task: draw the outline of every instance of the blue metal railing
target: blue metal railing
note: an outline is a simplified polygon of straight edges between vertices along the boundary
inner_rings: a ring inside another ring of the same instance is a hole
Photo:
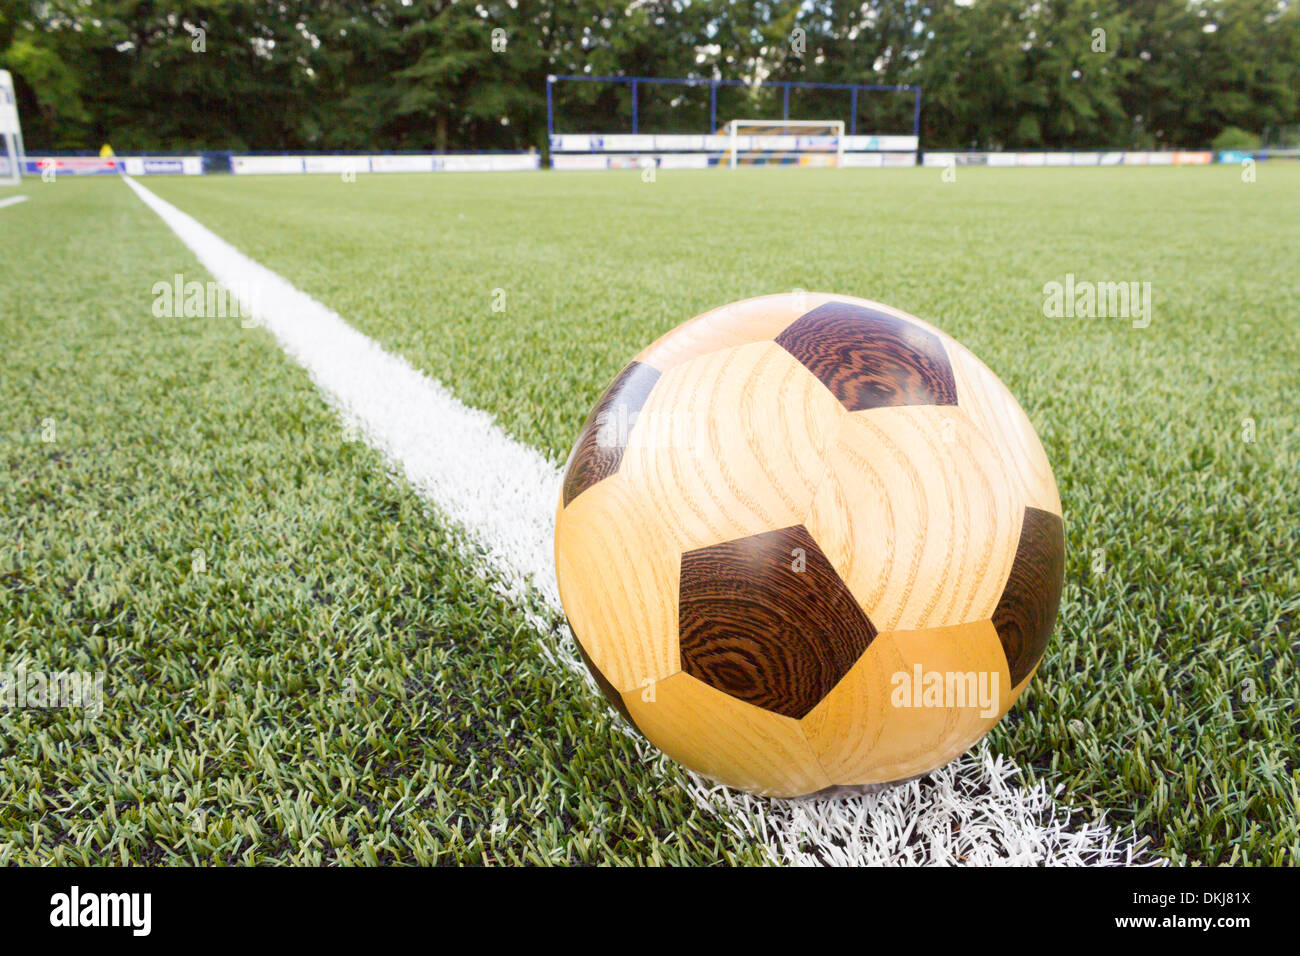
[[[719,87],[749,86],[745,81],[698,78],[671,78],[624,76],[595,76],[583,74],[548,75],[546,85],[547,139],[554,135],[554,104],[553,89],[556,82],[565,81],[617,83],[630,85],[632,100],[632,134],[639,132],[639,91],[642,84],[705,86],[710,87],[710,132],[717,130],[717,91]],[[856,133],[858,93],[863,90],[874,92],[912,92],[914,97],[913,122],[913,136],[919,137],[922,90],[920,86],[840,83],[825,83],[805,81],[777,81],[762,85],[783,91],[783,119],[789,119],[790,89],[850,90],[851,106],[849,136]]]

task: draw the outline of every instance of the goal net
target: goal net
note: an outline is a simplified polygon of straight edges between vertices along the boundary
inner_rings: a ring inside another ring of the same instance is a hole
[[[841,120],[751,120],[733,119],[725,125],[728,165],[734,169],[741,165],[786,165],[834,167],[844,166],[845,123]]]
[[[21,130],[19,123],[16,99],[11,74],[5,70],[0,70],[0,185],[18,185],[21,181],[21,164],[24,159]]]
[[[868,167],[915,166],[918,156],[921,89],[915,86],[780,81],[755,83],[748,80],[696,77],[593,76],[585,75],[547,75],[546,96],[549,166],[558,169],[643,169],[650,165],[665,169],[733,168],[742,165]],[[802,121],[791,117],[820,117]]]

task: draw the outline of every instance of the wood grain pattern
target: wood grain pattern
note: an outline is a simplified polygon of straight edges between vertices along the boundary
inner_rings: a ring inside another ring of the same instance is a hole
[[[588,488],[611,475],[617,470],[622,459],[627,439],[633,429],[639,413],[660,375],[657,369],[634,361],[624,368],[602,395],[589,415],[568,459],[563,484],[563,502],[565,506]]]
[[[706,312],[668,332],[636,356],[636,361],[653,366],[663,372],[698,357],[720,350],[758,342],[770,342],[804,313],[836,298],[828,294],[803,293],[770,295],[736,302]]]
[[[811,371],[850,411],[908,405],[953,405],[958,401],[948,357],[937,335],[898,316],[846,302],[832,301],[817,307],[786,328],[775,340]]]
[[[574,634],[594,663],[616,689],[624,693],[639,689],[644,681],[664,678],[680,670],[677,637],[677,602],[680,549],[649,508],[644,494],[630,489],[619,473],[588,490],[569,505],[557,508],[555,546],[557,580],[561,599]]]
[[[1026,507],[1016,554],[1009,578],[992,618],[1006,655],[1012,681],[1017,684],[1029,675],[1042,657],[1056,619],[1063,585],[1064,555],[1064,530],[1062,517],[1033,507]]]
[[[1002,463],[985,437],[957,407],[881,408],[846,416],[828,477],[818,490],[804,524],[878,630],[892,631],[960,624],[990,617],[999,599],[1014,558],[1023,506],[1002,474]]]
[[[836,786],[855,787],[894,783],[931,771],[960,755],[993,727],[1010,706],[1013,690],[999,638],[989,620],[956,626],[880,634],[850,672],[802,722],[819,760]],[[922,673],[965,674],[983,675],[990,698],[996,702],[996,713],[988,715],[977,706],[955,706],[955,697],[942,706],[896,706],[895,693],[901,685],[895,675],[914,677],[918,664]]]
[[[815,490],[825,476],[844,412],[839,403],[787,352],[770,342],[730,348],[691,360],[666,372],[647,402],[625,452],[619,474],[637,489],[645,520],[663,524],[682,552],[801,523]]]
[[[610,682],[598,668],[587,653],[580,641],[575,640],[575,645],[582,661],[593,678],[602,695],[623,717],[633,729],[639,731],[621,694]],[[570,631],[572,626],[570,621]]]
[[[1047,456],[1032,424],[1011,392],[983,362],[962,345],[945,336],[944,343],[950,359],[958,394],[958,404],[976,426],[989,438],[1002,461],[1006,478],[1015,483],[1025,503],[1059,515],[1063,514],[1057,486]]]
[[[804,527],[795,526],[691,551],[682,557],[679,609],[679,643],[683,670],[706,684],[743,701],[796,719],[805,716],[836,684],[869,645],[876,633]]]
[[[705,314],[648,348],[602,397],[572,454],[556,517],[556,566],[561,596],[584,659],[603,692],[646,737],[682,764],[729,785],[774,796],[829,795],[896,784],[939,767],[979,740],[1026,688],[1043,654],[1060,598],[1064,536],[1055,481],[1032,427],[1007,389],[973,356],[937,329],[877,303],[813,295],[764,297]],[[915,668],[997,676],[996,708],[894,705],[894,675]],[[612,407],[628,424],[612,447],[594,432]],[[804,571],[793,570],[794,549],[804,551]]]
[[[627,694],[628,706],[636,723],[648,739],[674,760],[723,784],[772,797],[798,796],[822,790],[832,784],[817,759],[799,721],[750,705],[717,691],[685,673],[679,673],[656,684],[651,702],[643,694]]]

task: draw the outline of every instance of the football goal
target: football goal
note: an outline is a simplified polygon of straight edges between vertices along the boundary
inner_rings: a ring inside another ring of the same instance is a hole
[[[24,159],[22,137],[17,108],[17,104],[11,74],[5,70],[0,70],[0,142],[0,185],[18,185],[21,181],[22,163]]]
[[[868,167],[915,166],[918,156],[921,95],[920,87],[790,81],[755,83],[746,80],[698,77],[595,76],[585,75],[548,75],[545,91],[550,167],[558,169],[642,169],[651,164],[663,169],[735,168],[744,165]]]
[[[842,120],[752,120],[733,119],[726,124],[728,165],[734,169],[741,165],[844,166],[845,124]]]

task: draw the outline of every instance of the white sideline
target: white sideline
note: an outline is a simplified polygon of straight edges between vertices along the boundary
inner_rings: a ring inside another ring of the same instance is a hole
[[[0,200],[0,208],[17,204],[25,201],[29,198],[25,195],[18,195]]]
[[[126,183],[186,244],[215,279],[247,300],[244,304],[296,362],[303,366],[328,400],[445,517],[467,537],[475,556],[511,597],[525,602],[535,592],[557,616],[560,612],[552,552],[553,518],[561,481],[560,469],[536,450],[509,437],[487,413],[464,406],[445,387],[350,326],[339,315],[233,247],[194,219],[127,176]],[[689,774],[687,783],[697,804],[711,809],[739,837],[760,842],[774,862],[800,865],[925,864],[1125,864],[1139,861],[1140,845],[1124,841],[1102,820],[1071,826],[1073,812],[1056,805],[1044,782],[1027,791],[1014,785],[1019,769],[983,745],[925,779],[875,795],[815,801],[770,801],[726,790]],[[557,661],[587,677],[566,633],[561,646],[544,645]],[[552,629],[550,621],[536,620],[545,632]]]

